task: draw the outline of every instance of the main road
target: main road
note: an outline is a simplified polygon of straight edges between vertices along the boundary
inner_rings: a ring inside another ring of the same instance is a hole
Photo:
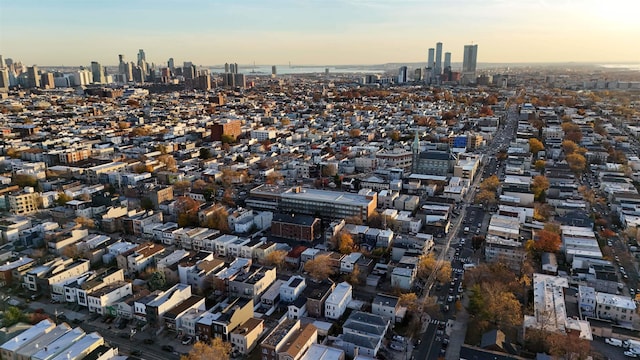
[[[492,142],[485,153],[485,157],[482,162],[482,166],[477,170],[475,179],[463,199],[463,204],[459,215],[449,230],[444,247],[437,257],[438,263],[449,259],[448,254],[453,238],[458,235],[462,222],[466,217],[467,209],[472,202],[473,198],[480,183],[483,179],[494,174],[484,174],[484,171],[489,162],[495,164],[492,159],[496,152],[509,144],[517,129],[518,117],[516,105],[512,105],[507,111],[507,118],[505,123]],[[437,329],[447,323],[435,320],[431,320],[421,338],[420,339],[420,344],[414,348],[413,359],[437,359],[443,356],[443,350],[442,340],[444,339],[444,329]],[[420,303],[419,311],[421,312],[423,304],[430,293],[438,270],[437,266],[432,272],[425,284],[423,293],[419,301]],[[456,312],[452,309],[445,314],[447,321],[452,318],[451,314]],[[490,170],[495,171],[495,167],[489,167]],[[441,330],[443,334],[439,334]]]

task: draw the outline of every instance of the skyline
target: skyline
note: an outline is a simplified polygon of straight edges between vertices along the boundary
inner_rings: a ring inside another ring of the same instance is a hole
[[[640,50],[632,41],[640,37],[640,27],[634,18],[640,5],[630,0],[613,0],[605,3],[595,0],[522,1],[492,0],[485,1],[355,0],[305,1],[279,0],[262,3],[256,0],[233,3],[201,0],[173,1],[136,0],[128,2],[117,0],[105,3],[64,0],[52,2],[0,0],[0,52],[7,58],[44,66],[85,65],[95,60],[105,65],[117,64],[117,54],[124,54],[126,61],[135,61],[138,49],[145,49],[148,61],[163,65],[172,56],[179,65],[184,61],[208,66],[232,62],[245,64],[343,65],[354,64],[416,63],[426,62],[428,49],[442,41],[444,52],[452,52],[452,63],[461,64],[464,45],[479,44],[478,63],[541,63],[558,62],[631,63],[640,61]]]

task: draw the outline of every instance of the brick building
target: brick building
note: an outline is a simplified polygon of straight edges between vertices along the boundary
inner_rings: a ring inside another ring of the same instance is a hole
[[[271,232],[273,236],[289,239],[300,240],[312,242],[317,234],[320,234],[320,219],[319,219],[312,216],[302,215],[274,214],[272,219]]]

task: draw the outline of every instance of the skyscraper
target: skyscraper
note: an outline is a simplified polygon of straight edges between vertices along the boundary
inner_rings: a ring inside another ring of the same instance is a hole
[[[9,89],[10,84],[9,75],[9,69],[4,67],[0,67],[0,92],[7,92]]]
[[[173,71],[175,67],[175,63],[173,58],[169,58],[168,63],[167,61],[168,68],[172,71]]]
[[[428,51],[428,55],[427,68],[432,69],[434,68],[435,50],[434,48],[429,48]]]
[[[435,75],[438,76],[442,73],[442,52],[443,44],[439,41],[436,45],[435,63],[434,70]]]
[[[273,65],[272,68],[272,72],[271,76],[274,77],[277,75],[277,70],[276,65]]]
[[[446,52],[445,51],[444,56],[443,70],[447,68],[448,66],[450,69],[451,65],[451,54],[450,52]]]
[[[138,66],[141,66],[141,62],[144,61],[146,62],[146,56],[143,49],[139,49],[139,51],[137,57],[137,62]]]
[[[225,63],[224,66],[225,71],[224,69],[225,74],[226,73],[229,73],[230,71],[230,67],[229,63]]]
[[[0,68],[4,68],[5,67],[5,63],[4,59],[2,55],[0,55]]]
[[[399,68],[399,71],[397,81],[400,84],[406,83],[407,81],[407,74],[408,70],[407,66],[403,66]]]
[[[40,88],[40,77],[38,69],[39,68],[35,65],[31,67],[27,67],[27,86],[30,88]]]
[[[101,84],[105,82],[103,69],[100,63],[96,62],[97,61],[92,61],[91,64],[92,82],[97,84]]]
[[[463,65],[462,72],[463,81],[468,83],[471,82],[475,82],[475,77],[477,58],[478,45],[464,45]]]

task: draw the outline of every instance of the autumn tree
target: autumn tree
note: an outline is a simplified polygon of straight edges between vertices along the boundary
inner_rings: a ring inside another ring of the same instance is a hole
[[[200,341],[195,343],[189,353],[180,357],[180,360],[229,360],[232,348],[231,343],[225,341],[218,337],[214,337],[209,344]]]
[[[480,192],[476,194],[474,199],[476,204],[482,204],[491,205],[496,203],[496,196],[495,192],[493,192],[486,190],[481,190]]]
[[[400,306],[406,307],[409,312],[414,312],[418,310],[419,306],[418,302],[418,298],[416,294],[412,292],[408,293],[404,293],[399,296],[399,301]]]
[[[176,199],[174,207],[177,216],[177,220],[178,226],[182,227],[191,226],[198,226],[198,212],[200,204],[199,202],[187,196],[181,196]]]
[[[418,264],[418,277],[424,280],[428,279],[431,274],[436,271],[435,275],[437,280],[441,282],[446,282],[450,280],[452,271],[450,262],[442,260],[442,261],[437,260],[433,254],[426,255],[422,255],[419,259]]]
[[[283,250],[274,250],[266,255],[264,260],[266,265],[274,266],[278,269],[282,267],[285,261],[285,258],[287,254],[287,251]]]
[[[352,252],[355,246],[354,241],[352,237],[347,231],[342,231],[337,234],[331,239],[332,245],[342,253],[344,254],[348,254]]]
[[[273,172],[272,172],[266,176],[265,181],[266,184],[276,184],[280,182],[284,179],[284,177],[280,172],[276,171],[275,171]]]
[[[394,130],[389,133],[389,137],[394,141],[399,141],[401,136],[401,135],[400,131],[396,130]]]
[[[536,200],[540,200],[547,189],[549,188],[550,184],[548,179],[543,175],[538,175],[534,177],[532,182],[531,189],[533,192]]]
[[[59,192],[56,200],[54,201],[59,205],[63,205],[67,203],[69,201],[73,200],[73,198],[65,193],[63,192]]]
[[[545,169],[546,165],[546,161],[544,160],[537,160],[536,162],[535,160],[534,166],[537,171],[541,172]]]
[[[27,186],[35,188],[39,188],[39,184],[37,178],[34,176],[29,175],[25,174],[16,174],[12,176],[12,183],[22,188]]]
[[[186,180],[182,180],[184,181],[176,181],[173,185],[173,189],[176,196],[182,196],[184,195],[190,190],[191,186],[191,182]]]
[[[166,154],[164,154],[157,157],[157,160],[163,164],[164,164],[167,170],[173,172],[177,171],[177,163],[175,159],[172,155]]]
[[[480,185],[480,189],[490,191],[495,193],[500,185],[500,181],[497,175],[491,175],[493,176],[489,177],[482,181]]]
[[[349,132],[349,136],[353,138],[356,138],[361,136],[361,130],[359,129],[350,129]]]
[[[564,136],[565,140],[570,140],[576,143],[579,143],[582,139],[583,136],[582,131],[578,125],[571,122],[565,122],[561,125],[564,132]]]
[[[75,219],[75,222],[80,225],[86,228],[91,229],[95,228],[95,221],[92,219],[86,217],[80,216]]]
[[[566,155],[572,154],[576,152],[577,151],[579,147],[574,141],[570,140],[563,140],[562,143],[562,147],[565,154]]]
[[[533,218],[538,221],[544,222],[548,220],[552,214],[553,210],[551,206],[545,203],[535,202],[534,205],[534,213]]]
[[[219,230],[224,233],[229,233],[230,231],[228,220],[229,215],[227,209],[222,207],[209,216],[204,225],[209,228],[215,229]]]
[[[307,261],[304,266],[304,270],[307,271],[312,278],[318,281],[321,281],[328,278],[334,274],[334,270],[331,264],[331,259],[329,254],[324,254],[315,257],[315,258]]]
[[[574,153],[567,156],[566,160],[571,170],[577,173],[580,173],[584,171],[586,166],[586,160],[584,156],[576,153]]]
[[[535,241],[534,250],[541,252],[555,252],[559,251],[561,243],[561,238],[559,234],[543,229],[536,232],[537,238]]]
[[[545,150],[543,143],[539,140],[535,138],[530,138],[529,141],[530,152],[535,156],[541,151]]]

